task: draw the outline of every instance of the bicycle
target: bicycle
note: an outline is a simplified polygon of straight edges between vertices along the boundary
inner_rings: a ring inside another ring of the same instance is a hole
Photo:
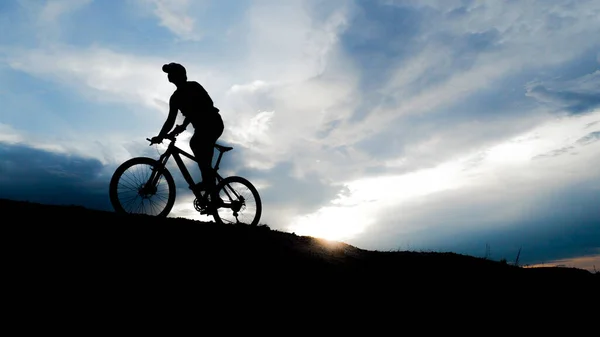
[[[121,164],[114,172],[110,182],[109,189],[110,200],[116,213],[143,214],[161,217],[166,217],[173,208],[176,197],[175,183],[172,175],[166,166],[168,160],[173,157],[183,177],[195,196],[194,207],[201,214],[212,215],[216,223],[241,223],[256,226],[261,217],[262,209],[261,199],[257,190],[247,179],[239,176],[222,177],[218,172],[221,159],[225,153],[234,148],[217,144],[215,146],[218,152],[218,157],[215,164],[212,168],[216,179],[216,186],[213,191],[206,191],[199,189],[182,159],[182,155],[196,162],[195,157],[175,145],[178,133],[170,133],[164,138],[171,141],[163,154],[157,159],[146,157],[134,157]]]

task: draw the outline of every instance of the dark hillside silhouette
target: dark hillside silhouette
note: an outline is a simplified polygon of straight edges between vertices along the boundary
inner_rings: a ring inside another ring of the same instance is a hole
[[[383,252],[363,250],[352,246],[273,230],[266,226],[242,226],[208,223],[178,218],[160,218],[143,215],[121,215],[111,212],[92,210],[79,206],[58,206],[0,199],[0,210],[5,216],[1,221],[9,259],[5,272],[11,284],[8,289],[26,289],[23,296],[36,301],[62,301],[73,298],[90,303],[133,301],[136,305],[149,306],[168,301],[184,302],[188,305],[243,305],[251,297],[251,303],[277,303],[278,308],[298,308],[304,304],[312,306],[352,304],[369,312],[369,307],[395,303],[418,310],[447,303],[468,303],[472,309],[487,305],[496,307],[500,304],[543,305],[560,299],[585,303],[600,280],[600,275],[573,268],[550,268],[526,269],[480,258],[450,253],[416,252]],[[112,310],[128,310],[117,305]]]

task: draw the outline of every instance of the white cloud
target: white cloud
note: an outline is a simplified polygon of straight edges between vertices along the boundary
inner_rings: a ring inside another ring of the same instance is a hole
[[[189,15],[191,13],[198,14],[199,5],[203,6],[206,1],[172,0],[140,0],[144,3],[153,6],[153,13],[160,19],[160,25],[166,28],[183,40],[188,40],[197,41],[201,39],[201,34],[197,31],[194,17]]]
[[[298,216],[288,227],[298,233],[321,233],[329,238],[351,242],[363,231],[367,231],[370,225],[377,223],[379,227],[389,227],[392,232],[408,234],[428,227],[469,224],[467,219],[458,216],[458,223],[454,223],[451,204],[471,203],[476,210],[475,202],[485,204],[485,214],[473,214],[480,231],[482,225],[496,225],[517,220],[527,215],[538,198],[547,190],[585,181],[592,181],[599,178],[596,168],[600,163],[600,141],[590,142],[579,142],[588,135],[600,131],[598,124],[591,124],[600,121],[600,109],[592,114],[574,117],[563,117],[538,126],[528,132],[488,148],[481,152],[471,153],[431,168],[402,174],[354,180],[344,184],[343,193],[313,214]],[[442,196],[446,208],[443,213],[432,211],[440,207],[436,196]],[[569,147],[570,153],[554,151]],[[363,215],[369,221],[359,217],[354,214]],[[519,203],[514,203],[515,197],[519,199]],[[443,214],[443,222],[439,214]]]
[[[8,143],[11,144],[18,143],[23,141],[23,137],[15,130],[9,125],[6,124],[0,123],[0,142]]]
[[[28,18],[27,23],[34,29],[34,33],[39,40],[40,43],[44,44],[59,40],[62,34],[62,20],[88,5],[93,1],[91,0],[52,0],[43,2],[30,0],[19,0],[18,3],[25,11]]]
[[[39,19],[45,24],[57,24],[60,17],[66,14],[77,10],[84,6],[89,4],[93,0],[52,0],[46,2],[41,8],[39,12]]]
[[[328,136],[326,141],[329,146],[351,146],[367,140],[373,143],[390,141],[381,136],[395,133],[401,135],[404,129],[415,127],[405,122],[410,116],[452,111],[455,104],[463,103],[482,91],[491,90],[505,79],[519,74],[526,70],[547,69],[572,60],[586,51],[600,27],[600,22],[585,13],[598,12],[600,5],[588,2],[579,6],[568,7],[568,1],[541,11],[536,6],[501,3],[473,3],[467,6],[463,15],[449,15],[450,12],[466,4],[461,1],[397,2],[402,5],[429,6],[440,11],[439,15],[427,16],[421,26],[424,44],[416,46],[410,58],[390,58],[391,67],[389,81],[382,84],[381,89],[371,94],[384,97],[369,107],[370,111],[358,122],[344,118]],[[406,151],[411,158],[401,157],[393,159],[409,164],[416,158],[432,158],[436,156],[441,159],[450,155],[473,150],[487,142],[509,137],[548,118],[547,111],[526,107],[520,113],[514,111],[489,123],[474,113],[471,120],[460,124],[440,125],[431,124],[427,131],[432,135],[424,140],[401,138],[403,142],[398,151]],[[463,52],[447,41],[456,41],[471,34],[494,30],[498,32],[493,48],[468,51],[473,53],[467,66],[455,67]],[[370,93],[358,94],[357,102],[366,101]],[[366,161],[362,158],[362,167],[367,163],[377,164],[372,160]],[[444,39],[435,39],[436,34],[444,35]],[[553,29],[559,24],[562,29]],[[566,51],[562,46],[569,46]],[[395,146],[387,143],[386,147]]]
[[[248,159],[252,166],[271,167],[277,162],[305,160],[314,161],[314,150],[319,150],[319,141],[316,136],[328,122],[338,119],[342,119],[353,112],[346,104],[355,94],[358,73],[339,47],[337,37],[346,27],[351,8],[343,6],[323,15],[324,19],[320,20],[311,17],[311,2],[290,1],[285,3],[277,2],[256,3],[248,12],[247,25],[247,39],[248,51],[241,56],[241,64],[245,65],[237,75],[247,81],[232,84],[224,97],[220,97],[221,109],[226,117],[226,137],[231,142],[248,148]],[[247,126],[268,123],[268,138],[257,128]],[[269,111],[269,119],[264,119],[264,111]],[[263,136],[249,136],[255,131]],[[297,167],[302,167],[303,163],[299,162]]]
[[[247,54],[247,61],[254,66],[247,69],[249,78],[268,82],[281,81],[292,83],[309,79],[323,72],[328,64],[329,53],[336,47],[338,34],[346,28],[346,19],[350,10],[349,6],[342,6],[328,13],[320,13],[324,16],[328,14],[324,20],[318,20],[312,16],[310,4],[315,3],[295,0],[283,2],[276,1],[256,2],[248,11],[247,24],[247,42],[250,47]]]
[[[166,77],[160,68],[166,60],[152,57],[140,57],[132,55],[120,54],[104,48],[96,46],[84,49],[80,49],[58,45],[52,48],[37,49],[14,52],[9,58],[9,65],[13,68],[35,76],[51,80],[63,85],[69,86],[92,99],[102,101],[119,101],[129,103],[141,103],[151,108],[157,109],[166,113],[168,105],[167,101],[172,91],[172,85],[166,81]]]
[[[568,45],[580,47],[584,44],[589,43],[589,38],[595,34],[599,24],[596,16],[600,10],[600,3],[593,1],[563,0],[554,1],[550,4],[543,0],[537,0],[517,3],[507,2],[455,1],[423,0],[387,0],[383,3],[399,6],[428,7],[435,10],[436,24],[428,27],[433,30],[457,35],[497,30],[501,35],[500,43],[519,46],[529,49],[540,50],[558,50]],[[545,60],[571,52],[563,49],[560,53],[544,54]],[[547,42],[561,40],[560,44]]]
[[[250,166],[268,168],[281,161],[303,158],[310,161],[314,156],[305,157],[313,149],[318,149],[319,145],[315,143],[315,134],[329,121],[341,118],[351,111],[340,111],[339,104],[347,99],[355,85],[351,65],[346,62],[343,55],[336,51],[336,35],[343,29],[345,8],[334,11],[325,20],[316,22],[311,20],[303,3],[297,2],[292,4],[269,6],[257,5],[250,14],[251,32],[248,36],[249,59],[241,58],[239,62],[250,72],[224,74],[193,62],[185,63],[192,81],[197,74],[203,74],[200,83],[211,83],[210,93],[223,115],[227,125],[224,138],[231,142],[248,148],[247,159]],[[160,57],[142,57],[131,54],[124,54],[99,46],[80,48],[55,43],[38,49],[22,50],[10,50],[8,61],[12,68],[71,87],[92,100],[138,104],[160,111],[160,116],[165,116],[167,109],[167,100],[174,88],[159,69],[162,64],[172,60]],[[263,25],[262,18],[274,18],[291,11],[299,19],[278,21],[279,27],[274,29],[272,25]],[[337,63],[339,68],[325,78],[319,78],[325,70],[326,62]],[[256,100],[257,94],[269,98],[271,106],[267,106]],[[284,38],[287,44],[272,46],[272,39]],[[239,85],[239,78],[252,78],[253,74],[257,76],[246,84]],[[291,151],[297,148],[300,142],[310,147],[303,151]],[[162,6],[187,5],[174,3],[161,3]],[[273,36],[274,32],[284,35]]]

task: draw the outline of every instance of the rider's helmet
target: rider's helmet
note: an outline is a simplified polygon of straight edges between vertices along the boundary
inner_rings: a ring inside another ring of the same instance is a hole
[[[162,71],[170,75],[171,77],[179,79],[187,79],[186,70],[181,64],[175,63],[171,63],[167,64],[162,65]]]

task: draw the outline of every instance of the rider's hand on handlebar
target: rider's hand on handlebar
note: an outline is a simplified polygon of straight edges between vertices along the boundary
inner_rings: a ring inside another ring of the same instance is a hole
[[[153,136],[151,140],[150,138],[150,145],[162,143],[163,139],[163,137],[159,136],[154,136],[154,138]]]

